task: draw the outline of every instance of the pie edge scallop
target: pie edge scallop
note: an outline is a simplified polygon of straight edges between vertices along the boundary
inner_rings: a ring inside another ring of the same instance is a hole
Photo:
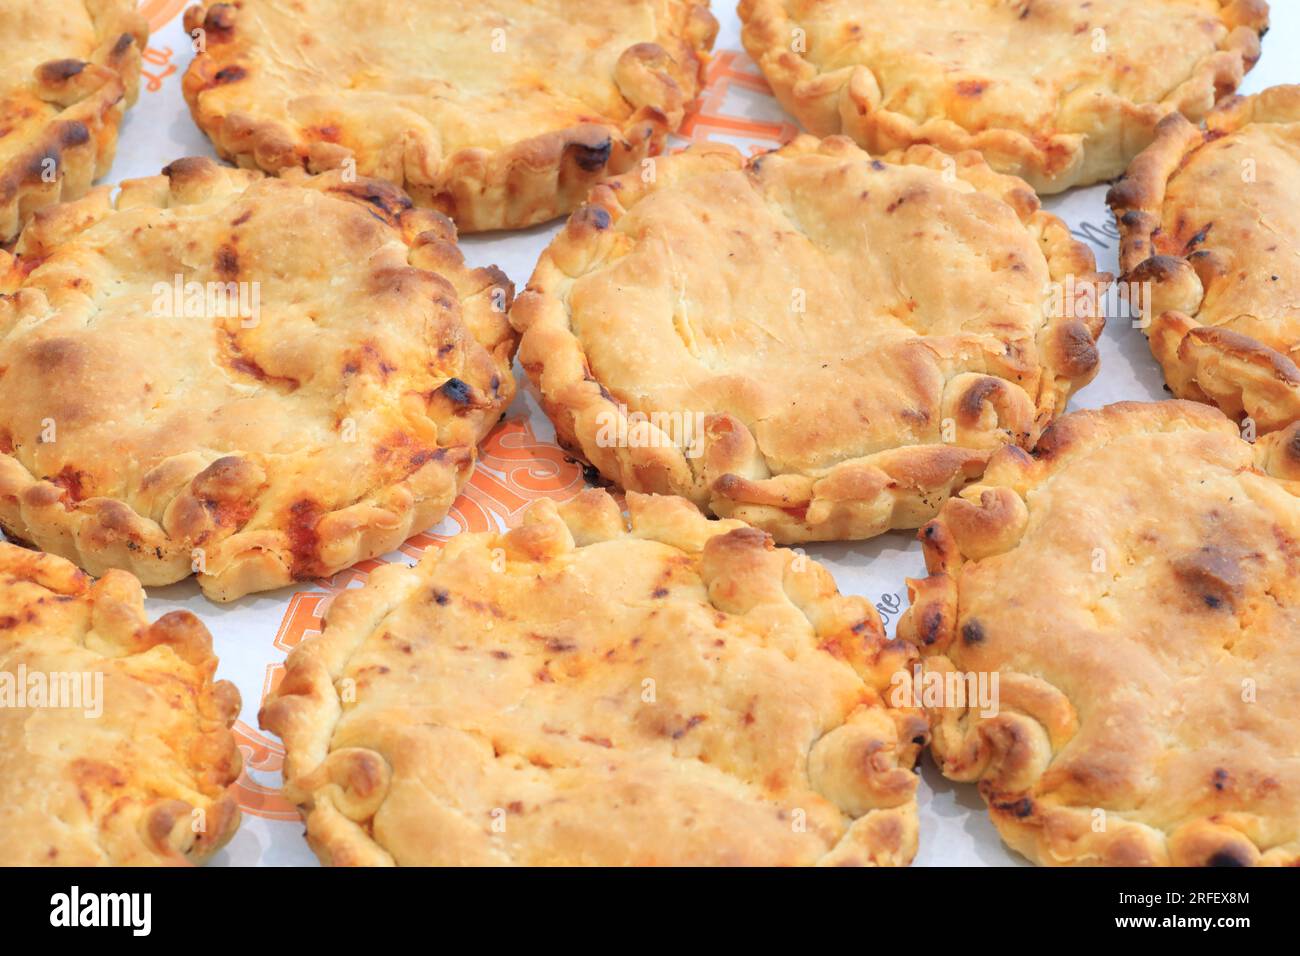
[[[703,88],[703,74],[719,26],[703,0],[665,0],[679,17],[654,43],[637,43],[623,52],[614,70],[622,96],[637,109],[621,127],[610,121],[585,123],[544,133],[495,151],[469,147],[447,156],[435,156],[436,146],[426,138],[409,135],[403,149],[401,182],[395,182],[418,202],[451,217],[461,232],[522,228],[555,219],[571,210],[594,184],[611,174],[626,171],[644,157],[661,151],[669,133],[679,129],[686,108]],[[195,57],[183,76],[183,91],[194,120],[224,159],[274,173],[297,166],[313,173],[339,167],[354,155],[351,149],[334,143],[305,141],[299,130],[240,111],[222,117],[203,107],[203,93],[214,85],[246,81],[242,73],[227,80],[217,76],[233,64],[215,56],[212,49],[234,48],[241,40],[234,6],[221,0],[202,0],[184,12],[185,31],[206,30],[209,48]],[[433,182],[414,180],[410,170],[431,170]]]
[[[58,601],[77,600],[89,604],[89,617],[96,634],[124,656],[144,654],[163,645],[203,674],[203,684],[197,694],[205,726],[196,732],[200,740],[182,758],[210,757],[212,766],[200,767],[201,781],[218,794],[205,807],[197,808],[182,800],[158,800],[140,819],[138,849],[150,857],[145,864],[202,864],[229,842],[239,827],[241,815],[237,802],[229,787],[241,776],[242,756],[231,730],[240,712],[240,692],[230,680],[213,680],[218,664],[208,629],[189,611],[173,611],[150,623],[144,607],[145,592],[137,579],[126,571],[112,570],[96,580],[62,557],[0,541],[0,574],[44,589]],[[195,833],[192,814],[196,808],[204,811],[204,830]]]
[[[334,198],[355,203],[383,221],[408,247],[408,264],[452,281],[460,304],[460,326],[495,369],[496,398],[474,399],[469,414],[455,416],[459,433],[446,445],[447,455],[427,461],[400,482],[375,489],[353,504],[320,514],[313,526],[310,578],[330,575],[391,550],[444,517],[473,471],[478,447],[512,401],[516,386],[511,366],[518,339],[504,317],[514,292],[513,283],[495,266],[469,269],[457,244],[455,226],[438,212],[414,207],[398,188],[379,180],[344,181],[337,171],[310,176],[295,171],[281,180],[300,185],[316,181]],[[65,508],[63,487],[32,474],[15,456],[0,450],[0,522],[12,537],[57,553],[94,574],[115,567],[130,571],[148,587],[170,584],[190,576],[195,534],[225,527],[213,516],[259,492],[262,471],[237,452],[217,459],[177,488],[159,523],[115,498],[89,498]],[[104,218],[117,214],[124,195],[132,205],[176,206],[209,200],[224,189],[232,200],[265,175],[259,171],[232,169],[204,157],[171,162],[160,175],[122,183],[122,195],[114,201],[109,186],[97,186],[86,197],[42,211],[22,232],[15,257],[0,249],[0,280],[20,272],[23,252],[39,257]],[[250,531],[236,530],[205,551],[205,569],[195,575],[206,597],[221,602],[303,581],[287,527],[273,525]],[[25,292],[21,279],[9,299],[21,310]],[[505,296],[499,307],[493,289]]]
[[[1300,124],[1300,85],[1282,85],[1248,96],[1225,97],[1207,116],[1204,132],[1179,114],[1171,114],[1159,124],[1154,142],[1133,161],[1125,176],[1110,189],[1107,199],[1121,235],[1120,263],[1125,283],[1151,283],[1150,321],[1143,331],[1172,391],[1178,397],[1215,405],[1232,418],[1252,417],[1259,431],[1272,432],[1300,419],[1300,369],[1292,359],[1246,334],[1201,324],[1196,318],[1208,285],[1221,276],[1222,260],[1213,255],[1213,243],[1186,256],[1155,254],[1153,236],[1163,227],[1163,206],[1168,184],[1198,149],[1257,123],[1284,122]]]
[[[150,37],[148,23],[130,0],[112,0],[111,9],[107,3],[103,21],[96,24],[97,51],[92,63],[69,59],[48,61],[36,67],[34,80],[42,97],[63,105],[62,110],[42,131],[38,138],[0,168],[0,243],[11,243],[37,210],[85,195],[95,179],[109,172],[116,150],[118,131],[126,110],[137,101],[142,54]],[[59,174],[51,183],[44,180],[45,164],[52,159]]]
[[[1055,758],[1078,730],[1078,714],[1068,697],[1053,685],[1034,676],[1000,669],[1000,713],[986,718],[974,707],[929,706],[931,753],[943,774],[956,782],[976,782],[999,834],[1010,847],[1038,865],[1148,866],[1153,865],[1295,865],[1300,857],[1282,846],[1262,853],[1246,833],[1215,816],[1187,819],[1168,832],[1109,813],[1103,832],[1094,832],[1096,805],[1080,806],[1040,800],[1039,785]],[[1241,440],[1235,425],[1214,408],[1175,399],[1151,403],[1129,401],[1069,414],[1048,430],[1034,457],[1013,446],[998,453],[989,466],[995,480],[968,497],[951,498],[940,515],[919,531],[928,577],[907,580],[911,606],[899,620],[898,637],[919,649],[926,674],[958,671],[947,652],[957,638],[961,611],[957,579],[963,565],[1007,552],[1017,545],[1030,519],[1025,496],[1069,459],[1089,453],[1114,437],[1172,430],[1218,431],[1231,440]],[[1300,428],[1299,424],[1261,439],[1252,452],[1257,468],[1300,498]]]
[[[746,168],[753,163],[727,144],[702,144],[657,160],[653,184],[633,172],[596,187],[542,254],[527,287],[511,309],[511,320],[521,335],[519,358],[562,445],[592,463],[608,479],[629,490],[682,496],[722,517],[737,517],[772,534],[780,544],[870,538],[892,528],[915,528],[934,513],[931,497],[945,495],[980,473],[993,449],[957,443],[901,446],[829,466],[820,477],[790,472],[754,480],[766,464],[749,429],[728,413],[708,416],[698,472],[669,440],[632,447],[601,447],[596,423],[607,419],[627,426],[627,417],[602,384],[592,378],[583,346],[571,329],[569,310],[553,289],[578,277],[614,248],[617,221],[638,199],[690,176]],[[1044,376],[1036,397],[993,374],[967,373],[960,395],[945,398],[960,436],[992,411],[999,423],[1029,446],[1065,406],[1069,396],[1092,380],[1100,364],[1096,345],[1105,317],[1053,315],[1037,333]],[[883,156],[891,163],[916,164],[951,172],[976,189],[1006,203],[1037,242],[1054,283],[1074,275],[1077,288],[1102,289],[1112,277],[1096,271],[1095,258],[1059,218],[1041,209],[1037,197],[1021,179],[993,172],[976,151],[950,157],[928,145]],[[818,155],[867,161],[870,157],[848,138],[801,136],[767,155]]]
[[[347,590],[332,601],[321,633],[302,642],[288,656],[284,678],[258,713],[261,727],[279,736],[285,745],[284,792],[305,817],[309,845],[326,865],[391,866],[397,862],[370,832],[369,825],[387,797],[393,771],[381,753],[361,746],[332,750],[332,737],[343,710],[336,683],[353,655],[387,616],[427,584],[427,571],[451,552],[444,549],[427,553],[417,567],[390,563],[373,572],[363,588]],[[873,807],[851,821],[839,843],[825,852],[818,865],[908,865],[915,853],[919,827],[915,765],[927,737],[927,722],[921,708],[894,704],[885,689],[900,681],[907,701],[916,651],[904,642],[888,639],[874,607],[867,599],[840,593],[829,571],[811,560],[801,573],[788,573],[795,553],[778,548],[786,558],[778,585],[787,590],[821,637],[831,644],[847,635],[870,639],[855,670],[869,688],[874,681],[880,696],[871,706],[885,709],[895,733],[893,756],[886,767],[873,767],[885,790],[907,790],[900,802]],[[521,525],[509,531],[458,536],[449,549],[473,548],[485,538],[502,550],[509,562],[548,562],[587,545],[621,539],[657,541],[686,552],[702,553],[708,541],[728,538],[726,553],[739,560],[739,590],[762,591],[761,582],[772,570],[746,554],[774,551],[770,537],[738,521],[710,520],[680,497],[627,494],[628,516],[606,490],[589,488],[562,505],[545,498],[530,506]],[[899,785],[900,772],[909,778]]]
[[[1040,134],[1034,138],[1012,129],[992,128],[973,133],[945,115],[930,117],[920,123],[901,113],[879,108],[881,90],[873,71],[861,64],[824,72],[805,56],[789,49],[794,23],[785,9],[787,0],[741,0],[742,42],[783,106],[813,134],[846,134],[873,152],[883,152],[925,142],[952,153],[973,149],[997,158],[996,169],[1022,177],[1043,195],[1062,192],[1074,186],[1101,182],[1121,171],[1086,171],[1088,155],[1082,134]],[[1103,114],[1116,109],[1125,122],[1114,134],[1119,142],[1148,141],[1156,125],[1169,111],[1186,111],[1198,119],[1223,94],[1233,92],[1260,56],[1260,39],[1268,26],[1268,4],[1263,0],[1225,0],[1222,15],[1230,30],[1224,46],[1208,57],[1160,103],[1138,105],[1111,95]]]

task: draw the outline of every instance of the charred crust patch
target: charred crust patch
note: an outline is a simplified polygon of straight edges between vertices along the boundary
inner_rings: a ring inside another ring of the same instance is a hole
[[[224,40],[233,29],[235,25],[235,9],[231,4],[220,3],[212,6],[208,11],[203,23],[204,29],[210,34],[216,34],[219,38]]]
[[[89,142],[91,137],[88,127],[81,121],[72,121],[64,123],[60,131],[60,141],[64,148],[72,148],[83,145]]]
[[[456,405],[472,405],[473,391],[471,386],[459,378],[451,377],[438,388],[440,392]]]
[[[965,644],[971,646],[983,644],[986,639],[986,634],[982,625],[976,620],[971,620],[962,626],[962,639]]]
[[[41,64],[37,69],[38,78],[42,84],[53,86],[60,85],[82,73],[87,64],[83,61],[76,59],[61,59]]]
[[[1062,370],[1071,377],[1078,377],[1088,374],[1099,363],[1099,354],[1092,333],[1082,321],[1075,320],[1062,325],[1058,339],[1060,354],[1059,358]]]
[[[945,629],[945,618],[942,608],[937,604],[930,603],[923,606],[920,613],[918,624],[918,633],[923,644],[927,646],[933,645],[941,639]]]
[[[599,232],[610,228],[612,220],[608,211],[598,206],[587,205],[580,208],[574,213],[572,221],[575,226],[581,226],[588,225]]]
[[[239,271],[239,258],[237,250],[232,244],[227,243],[219,247],[214,257],[214,270],[218,276],[230,280],[237,278]]]
[[[240,81],[246,77],[247,71],[244,67],[237,64],[232,64],[217,71],[213,76],[212,81],[212,85],[223,85]]]
[[[964,392],[959,404],[959,411],[964,422],[969,423],[976,422],[980,417],[985,401],[992,395],[998,392],[1002,387],[1001,381],[987,376],[974,384]]]
[[[211,160],[201,157],[185,157],[176,160],[164,167],[161,171],[171,181],[181,180],[200,175],[206,171],[209,167],[214,165]]]
[[[1185,243],[1184,255],[1190,254],[1196,247],[1205,242],[1213,226],[1212,222],[1199,230]]]
[[[1241,555],[1232,554],[1214,546],[1205,546],[1187,556],[1173,562],[1172,569],[1175,576],[1204,606],[1212,610],[1234,607],[1245,588],[1246,577],[1241,566]]]
[[[331,192],[347,196],[366,204],[376,211],[385,222],[395,226],[403,213],[413,208],[414,204],[406,194],[396,188],[377,181],[365,181],[349,184],[344,183],[331,187]]]
[[[1034,805],[1032,799],[1028,797],[1024,797],[1017,800],[1007,800],[994,802],[993,806],[997,811],[1014,816],[1018,819],[1026,819],[1034,814]]]
[[[578,167],[587,172],[597,172],[603,169],[608,162],[612,152],[612,140],[608,136],[596,144],[573,143],[570,147],[571,152]]]
[[[1232,848],[1225,848],[1214,853],[1206,860],[1206,865],[1210,867],[1246,867],[1250,865],[1250,861],[1246,860],[1238,851]]]

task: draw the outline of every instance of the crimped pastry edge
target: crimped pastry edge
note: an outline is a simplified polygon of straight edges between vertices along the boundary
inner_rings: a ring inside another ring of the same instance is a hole
[[[1237,865],[1297,865],[1300,855],[1281,846],[1262,853],[1245,833],[1212,816],[1184,821],[1171,832],[1109,814],[1103,832],[1094,830],[1095,808],[1035,800],[1037,785],[1077,730],[1077,714],[1069,698],[1056,687],[1030,675],[1001,671],[1001,707],[996,717],[984,717],[977,707],[928,707],[932,733],[930,751],[941,771],[952,780],[976,783],[1000,835],[1009,846],[1039,865],[1218,865],[1222,859]],[[1115,437],[1156,431],[1203,430],[1241,440],[1236,426],[1216,409],[1183,399],[1150,403],[1129,401],[1072,413],[1051,426],[1033,457],[1013,446],[997,452],[989,468],[998,470],[999,482],[982,489],[979,499],[952,499],[941,514],[919,531],[928,577],[906,581],[911,605],[899,620],[897,636],[919,649],[926,673],[958,670],[945,652],[956,639],[961,610],[957,579],[963,565],[1013,548],[1030,517],[1025,495],[1060,462],[1086,453]],[[1253,451],[1257,469],[1278,481],[1290,493],[1300,498],[1300,428],[1300,423],[1260,439]]]
[[[944,444],[903,446],[830,466],[816,474],[784,473],[762,480],[745,479],[746,463],[759,452],[746,427],[729,415],[712,415],[705,418],[706,445],[697,467],[670,441],[619,449],[600,448],[580,422],[613,421],[628,427],[626,412],[591,374],[583,346],[572,331],[570,315],[554,287],[579,277],[605,250],[621,216],[644,195],[687,177],[752,165],[728,145],[704,144],[660,160],[653,186],[632,173],[596,187],[540,258],[526,290],[518,297],[510,317],[521,336],[520,359],[563,446],[596,465],[606,478],[629,490],[680,495],[722,517],[737,517],[772,534],[779,543],[868,538],[894,528],[914,528],[932,517],[940,500],[982,472],[992,448]],[[1005,201],[1038,240],[1054,282],[1074,275],[1077,285],[1103,290],[1112,277],[1095,271],[1095,258],[1059,218],[1041,209],[1034,193],[1019,179],[994,172],[975,151],[952,157],[924,144],[882,158],[888,162],[937,166],[955,162],[956,175],[977,189]],[[1061,314],[1047,319],[1037,337],[1046,372],[1038,395],[1028,397],[1034,409],[1017,430],[1017,441],[1031,448],[1043,428],[1063,410],[1071,394],[1091,381],[1098,369],[1096,343],[1104,324],[1104,317],[1075,318]],[[848,138],[800,136],[774,154],[870,158]],[[973,374],[968,391],[983,391],[974,418],[987,406],[1006,413],[1023,390],[996,376]],[[876,489],[869,497],[834,498],[836,487]]]
[[[37,210],[84,195],[95,179],[107,173],[115,155],[118,129],[126,109],[137,101],[142,52],[148,44],[148,23],[127,0],[119,0],[113,9],[105,9],[95,23],[98,46],[91,63],[69,60],[49,61],[36,68],[36,81],[52,101],[65,103],[64,109],[44,130],[40,137],[0,169],[0,243],[10,243]],[[59,174],[51,183],[43,180],[45,165],[52,159]]]
[[[420,204],[448,215],[462,232],[521,228],[553,219],[570,211],[593,185],[606,176],[631,169],[646,156],[661,152],[667,136],[681,125],[686,106],[699,94],[718,24],[701,0],[675,0],[679,20],[661,33],[656,44],[640,43],[624,51],[616,68],[626,74],[627,86],[637,88],[636,110],[625,122],[589,122],[526,139],[500,150],[464,149],[437,159],[433,176],[411,174],[427,166],[437,147],[431,140],[410,134],[404,145],[403,180],[396,183]],[[294,167],[314,172],[337,168],[353,156],[351,150],[334,144],[306,144],[290,127],[240,112],[221,117],[203,108],[202,95],[225,65],[208,50],[196,56],[183,77],[183,91],[196,123],[212,141],[221,156],[245,168],[260,168],[273,174]],[[202,29],[219,46],[236,41],[239,19],[232,5],[221,0],[203,0],[185,11],[186,32]],[[673,60],[669,72],[651,66],[663,53]]]
[[[513,284],[495,266],[469,270],[457,245],[455,226],[441,214],[412,206],[409,199],[387,182],[361,179],[344,185],[336,172],[310,177],[295,171],[286,178],[294,182],[337,181],[336,199],[356,202],[386,222],[409,247],[408,263],[441,275],[451,275],[475,293],[461,297],[462,322],[496,367],[497,396],[459,418],[462,434],[440,458],[428,461],[401,482],[374,490],[348,507],[321,514],[315,525],[317,575],[326,576],[394,549],[413,534],[433,525],[445,515],[473,471],[478,446],[511,402],[516,388],[511,366],[517,341],[492,298],[502,294],[507,308],[513,295]],[[31,473],[15,456],[0,451],[0,525],[10,537],[58,553],[95,574],[116,566],[128,570],[148,586],[169,585],[192,573],[191,543],[115,498],[85,499],[73,509],[64,508],[62,488]],[[285,529],[268,528],[237,532],[205,548],[205,570],[195,575],[206,597],[224,603],[249,593],[283,587],[297,580]],[[42,211],[18,239],[16,258],[0,250],[0,286],[24,255],[38,257],[117,208],[106,185],[81,200]],[[157,177],[122,184],[144,187],[158,179],[157,202],[184,204],[190,195],[207,200],[214,190],[227,189],[233,197],[264,174],[223,167],[204,157],[175,160]],[[177,489],[176,496],[187,495],[202,503],[221,480],[220,458]],[[492,342],[479,339],[479,333],[500,335]],[[21,281],[12,294],[22,296]]]
[[[772,548],[772,540],[737,520],[709,520],[686,500],[675,496],[627,494],[628,517],[607,491],[589,488],[561,506],[546,498],[531,505],[521,526],[507,532],[458,535],[445,549],[427,553],[418,566],[385,565],[371,574],[365,586],[339,594],[326,612],[323,632],[299,644],[288,656],[285,677],[258,713],[262,728],[278,735],[285,744],[285,795],[299,806],[307,826],[307,841],[326,865],[395,866],[393,856],[375,840],[367,825],[385,799],[392,770],[381,754],[362,748],[332,749],[332,737],[344,710],[335,682],[346,670],[349,660],[386,617],[423,586],[429,573],[447,556],[489,540],[513,561],[548,561],[558,546],[560,552],[621,538],[658,541],[689,553],[699,553],[710,539],[733,534],[743,536],[737,547]],[[867,673],[854,669],[879,691],[900,680],[908,701],[915,650],[901,641],[887,639],[877,612],[867,599],[840,594],[828,570],[809,560],[798,577],[807,583],[793,601],[829,643],[851,634],[854,640],[869,640]],[[852,822],[839,843],[825,854],[818,865],[908,865],[916,849],[918,812],[914,797],[901,805],[872,809]],[[911,770],[924,743],[926,722],[919,707],[892,705],[881,695],[899,733],[896,768]],[[878,824],[887,829],[902,826],[902,856],[876,842],[872,828]]]
[[[1188,257],[1155,253],[1152,237],[1161,227],[1167,184],[1200,148],[1255,123],[1300,123],[1300,85],[1283,85],[1249,96],[1226,96],[1206,117],[1205,131],[1175,113],[1160,122],[1153,143],[1136,158],[1125,175],[1107,194],[1121,237],[1120,262],[1126,284],[1152,283],[1149,322],[1142,328],[1175,396],[1215,405],[1232,418],[1251,417],[1260,433],[1275,431],[1300,419],[1300,369],[1291,358],[1245,334],[1201,324],[1197,316],[1205,291],[1195,263]]]
[[[818,135],[847,134],[874,154],[918,143],[930,143],[950,153],[974,149],[984,154],[998,170],[1023,177],[1040,195],[1054,194],[1075,186],[1099,182],[1119,174],[1122,169],[1088,169],[1084,134],[1043,134],[1034,138],[1016,130],[992,128],[972,133],[947,117],[933,117],[919,123],[902,113],[879,109],[880,87],[876,77],[866,65],[854,65],[827,72],[788,46],[794,24],[785,10],[784,0],[741,0],[742,42],[751,58],[758,64],[779,102],[811,132]],[[1149,141],[1158,122],[1171,111],[1183,112],[1198,120],[1222,94],[1233,92],[1260,56],[1260,39],[1268,26],[1268,4],[1263,0],[1221,0],[1224,22],[1231,28],[1223,47],[1207,58],[1160,103],[1136,104],[1110,95],[1100,113],[1118,113],[1124,122],[1114,135],[1122,142]]]
[[[221,767],[204,769],[199,780],[215,795],[205,806],[195,807],[182,800],[160,800],[141,818],[140,837],[144,848],[163,865],[201,865],[228,843],[239,827],[241,814],[235,797],[227,788],[241,775],[242,757],[231,729],[240,711],[240,693],[230,680],[213,681],[218,664],[207,628],[189,611],[173,611],[150,623],[144,607],[144,592],[138,580],[126,572],[113,569],[96,581],[65,559],[49,553],[33,551],[0,540],[0,574],[37,585],[59,601],[75,600],[88,604],[88,615],[98,636],[126,656],[144,654],[159,646],[167,646],[176,656],[197,668],[204,675],[198,706],[207,728],[201,733],[202,745],[179,757],[193,759],[198,754],[221,754]],[[204,811],[206,828],[198,834],[192,828],[191,812],[197,809]]]

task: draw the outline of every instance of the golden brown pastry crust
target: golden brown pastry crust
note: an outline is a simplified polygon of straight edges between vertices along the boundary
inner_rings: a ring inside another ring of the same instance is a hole
[[[784,106],[814,135],[848,134],[875,154],[925,142],[950,152],[978,149],[995,169],[1021,176],[1043,195],[1115,177],[1152,137],[1157,122],[1172,110],[1199,119],[1222,95],[1233,92],[1259,57],[1259,39],[1269,23],[1265,0],[1004,0],[975,3],[936,0],[741,0],[742,40]]]
[[[1254,96],[1225,98],[1207,117],[1204,131],[1175,114],[1161,123],[1156,139],[1107,196],[1122,232],[1121,261],[1127,281],[1149,289],[1145,332],[1173,393],[1179,397],[1215,404],[1233,418],[1251,417],[1258,432],[1270,432],[1300,419],[1300,206],[1300,86],[1277,86]]]
[[[227,788],[239,775],[242,760],[230,730],[241,705],[237,689],[227,681],[212,681],[217,665],[207,630],[191,613],[177,610],[149,623],[143,608],[144,593],[138,581],[125,572],[111,571],[95,582],[64,559],[0,542],[0,672],[15,680],[39,675],[52,684],[61,675],[101,682],[96,707],[53,707],[50,700],[0,707],[0,866],[164,865],[203,862],[229,840],[239,825],[239,810]]]
[[[1096,372],[1100,311],[1052,305],[1047,289],[1059,285],[1063,296],[1103,288],[1109,277],[1095,273],[1093,257],[1018,179],[993,173],[974,152],[952,158],[924,145],[877,162],[843,137],[804,138],[748,162],[729,146],[704,144],[654,162],[654,177],[628,173],[596,188],[543,255],[510,317],[522,336],[519,355],[563,444],[629,490],[682,495],[722,516],[740,518],[787,542],[871,537],[892,528],[916,527],[933,516],[944,497],[981,472],[990,452],[1008,441],[1031,447],[1043,428]],[[652,423],[635,421],[654,412],[703,416],[701,442],[689,452]]]
[[[1012,447],[993,456],[982,482],[963,490],[920,534],[930,577],[908,582],[913,605],[900,621],[899,635],[921,649],[927,674],[998,672],[1000,704],[994,717],[950,702],[930,708],[934,757],[950,779],[977,782],[1003,839],[1030,859],[1047,865],[1293,865],[1300,861],[1300,654],[1300,425],[1279,431],[1251,447],[1222,413],[1200,404],[1170,401],[1155,404],[1125,403],[1066,416],[1047,431],[1033,457]]]
[[[458,534],[414,568],[388,564],[333,600],[323,633],[294,648],[283,681],[262,710],[261,723],[286,742],[285,793],[303,807],[309,841],[324,862],[342,865],[907,864],[916,847],[915,758],[927,737],[920,709],[889,706],[891,686],[910,688],[913,648],[887,638],[869,601],[839,594],[828,571],[737,521],[709,521],[684,499],[628,494],[628,519],[608,493],[589,489],[562,507],[542,499],[509,534]]]
[[[37,209],[85,195],[93,180],[109,171],[115,153],[118,130],[125,108],[136,102],[142,53],[148,42],[148,25],[131,0],[81,0],[52,4],[37,0],[0,0],[0,243],[10,242]]]
[[[14,258],[0,252],[0,522],[11,535],[72,559],[94,574],[113,566],[132,570],[147,586],[171,583],[195,571],[206,595],[219,601],[334,572],[391,549],[442,518],[473,468],[476,446],[512,400],[514,336],[505,315],[514,289],[499,270],[466,268],[451,223],[378,180],[345,181],[340,172],[275,179],[190,158],[170,164],[162,175],[123,183],[115,202],[108,187],[97,187],[84,199],[42,211],[21,234]],[[184,311],[179,297],[168,295],[176,277],[219,290],[238,282],[249,309]]]
[[[462,231],[525,227],[570,211],[600,178],[632,168],[642,157],[659,151],[702,86],[703,69],[718,25],[700,0],[483,0],[470,4],[431,3],[414,8],[397,0],[315,0],[306,6],[283,0],[244,0],[239,5],[204,0],[185,13],[186,30],[202,30],[206,46],[184,75],[184,91],[195,119],[225,158],[273,172],[296,167],[320,172],[354,160],[357,171],[399,184],[419,203],[452,217]]]

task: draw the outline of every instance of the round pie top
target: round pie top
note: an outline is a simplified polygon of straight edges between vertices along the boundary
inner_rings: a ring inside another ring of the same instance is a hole
[[[915,758],[927,739],[920,709],[890,705],[894,688],[910,700],[912,648],[887,638],[868,600],[839,595],[827,570],[737,521],[709,521],[684,499],[628,494],[628,519],[608,493],[591,488],[563,507],[544,499],[508,534],[459,534],[416,566],[386,565],[332,602],[322,634],[297,646],[260,720],[286,742],[285,793],[303,807],[309,841],[324,862],[342,865],[646,865],[907,864],[916,849]]]
[[[114,203],[108,187],[97,187],[84,199],[43,211],[21,235],[15,257],[0,255],[0,417],[0,521],[7,533],[69,558],[96,575],[111,566],[130,569],[147,585],[168,584],[195,572],[207,595],[221,600],[335,572],[388,549],[442,519],[473,466],[476,446],[511,400],[514,338],[505,316],[513,289],[498,269],[466,269],[450,222],[385,184],[335,173],[275,179],[190,158],[169,165],[163,175],[125,182]]]
[[[1156,139],[1108,195],[1122,233],[1121,261],[1128,282],[1147,290],[1145,331],[1173,392],[1180,397],[1214,403],[1232,417],[1250,416],[1258,432],[1272,431],[1300,419],[1300,185],[1300,86],[1278,86],[1251,97],[1229,97],[1209,114],[1205,131],[1176,116],[1163,123]]]
[[[0,244],[12,241],[23,224],[38,208],[84,195],[95,178],[107,172],[115,152],[117,132],[125,107],[136,102],[141,54],[147,45],[148,27],[132,0],[70,0],[54,4],[41,0],[0,0]]]
[[[930,577],[909,583],[913,603],[898,631],[924,654],[926,675],[999,675],[996,714],[949,699],[930,710],[934,753],[944,774],[958,781],[978,781],[998,829],[1013,848],[1041,864],[1158,865],[1296,865],[1300,856],[1300,424],[1249,445],[1228,418],[1203,405],[1171,400],[1153,404],[1125,403],[1066,416],[1045,434],[1034,457],[1012,447],[994,455],[982,482],[965,489],[920,533]]]
[[[0,542],[0,815],[0,866],[111,866],[201,863],[228,841],[239,825],[239,810],[226,788],[239,776],[242,758],[229,729],[239,712],[239,694],[232,683],[212,680],[217,664],[207,629],[190,613],[177,610],[149,623],[143,608],[144,593],[138,581],[123,571],[110,571],[95,583],[65,560]]]
[[[719,515],[742,518],[784,541],[858,538],[925,522],[952,488],[979,474],[991,450],[1009,441],[1032,447],[1042,429],[1095,373],[1101,318],[1082,303],[1108,279],[1093,272],[1093,257],[1018,179],[992,173],[974,152],[951,158],[927,146],[875,161],[845,138],[804,138],[747,162],[730,146],[697,146],[595,189],[543,256],[511,315],[522,335],[520,356],[563,443],[585,456],[608,478],[631,490],[681,494]]]
[[[923,142],[951,151],[978,148],[995,169],[1020,175],[1042,194],[1117,177],[1152,135],[1158,120],[1175,110],[1198,120],[1222,94],[1233,92],[1259,55],[1259,38],[1268,26],[1268,4],[1260,0],[833,0],[741,0],[742,42],[764,73],[780,102],[814,134],[846,133],[875,153]]]
[[[402,185],[417,202],[452,216],[463,231],[526,226],[567,212],[607,173],[625,171],[650,152],[657,152],[701,87],[703,66],[718,25],[698,0],[482,0],[472,3],[323,0],[243,0],[234,4],[205,0],[187,12],[185,24],[202,48],[185,74],[184,91],[195,119],[223,156],[273,172],[296,167],[317,171],[353,163],[357,171]]]

